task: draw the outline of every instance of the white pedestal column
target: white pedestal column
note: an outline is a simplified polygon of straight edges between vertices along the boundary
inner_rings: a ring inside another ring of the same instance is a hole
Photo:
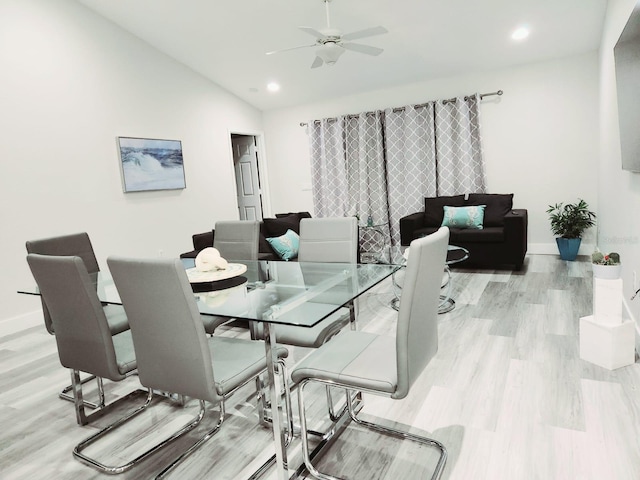
[[[633,364],[635,360],[635,331],[633,321],[627,319],[621,323],[613,324],[603,324],[596,321],[594,316],[580,317],[580,358],[607,369],[611,370]]]
[[[594,316],[598,322],[605,323],[621,323],[623,310],[622,300],[623,294],[623,283],[622,279],[607,279],[593,278],[593,298]]]
[[[610,370],[633,364],[635,360],[635,328],[633,320],[623,318],[623,285],[621,279],[606,279],[594,278],[593,293],[594,315],[580,318],[580,358]]]

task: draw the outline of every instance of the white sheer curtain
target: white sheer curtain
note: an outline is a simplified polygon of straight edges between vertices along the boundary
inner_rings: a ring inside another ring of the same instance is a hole
[[[485,191],[484,165],[481,146],[479,116],[479,94],[418,105],[308,122],[310,144],[313,194],[315,213],[319,217],[358,215],[361,225],[365,225],[369,216],[383,229],[388,246],[400,245],[399,221],[403,216],[422,210],[425,196],[450,195]],[[382,239],[363,238],[365,242],[377,242],[378,246],[369,244],[367,249],[382,249]]]

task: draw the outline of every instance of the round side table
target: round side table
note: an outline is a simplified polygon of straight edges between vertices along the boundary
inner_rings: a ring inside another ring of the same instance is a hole
[[[361,263],[384,263],[384,256],[387,243],[385,231],[386,224],[375,224],[373,225],[359,225],[360,259]]]
[[[438,312],[440,314],[449,312],[455,308],[455,300],[451,297],[452,279],[450,265],[458,263],[468,259],[470,254],[468,250],[465,248],[453,245],[448,245],[447,256],[445,263],[445,270],[444,268],[445,279],[441,288],[446,288],[446,293],[440,296],[440,302]]]
[[[438,308],[438,313],[441,314],[449,312],[455,308],[455,300],[451,297],[452,279],[450,265],[461,262],[469,258],[469,251],[465,248],[453,245],[449,245],[447,249],[447,254],[444,271],[443,280],[441,288],[446,290],[440,297],[440,302]],[[399,310],[400,297],[395,289],[403,288],[396,282],[395,273],[391,276],[395,292],[395,297],[391,302],[391,306],[395,311]],[[403,263],[406,264],[410,250],[408,247],[402,255],[404,260]]]

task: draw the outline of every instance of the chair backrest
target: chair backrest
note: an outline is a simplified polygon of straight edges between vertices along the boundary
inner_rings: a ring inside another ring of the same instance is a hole
[[[211,356],[203,324],[198,311],[197,304],[183,265],[179,259],[129,259],[111,256],[107,262],[128,318],[136,356],[139,380],[145,387],[184,395],[217,403],[220,398],[216,393]]]
[[[353,217],[328,217],[326,218],[305,218],[300,221],[300,241],[298,258],[299,262],[322,262],[345,263],[356,263],[358,251],[358,234],[357,219]]]
[[[358,251],[358,234],[357,219],[353,217],[327,217],[323,218],[303,218],[300,222],[300,238],[298,262],[311,263],[319,262],[326,263],[357,263]],[[341,295],[336,295],[331,289],[315,297],[314,302],[331,304],[338,303]],[[313,266],[302,264],[301,268],[305,281],[309,284],[314,284],[316,280]],[[352,290],[356,288],[354,284],[355,278],[345,279],[342,285],[335,287]]]
[[[86,232],[72,234],[29,241],[26,242],[26,248],[28,253],[46,255],[69,256],[79,256],[84,262],[88,273],[97,273],[100,269],[89,237]],[[52,334],[55,332],[51,321],[51,317],[43,296],[42,304],[45,326],[48,332]]]
[[[438,330],[437,326],[439,297],[449,237],[449,228],[441,227],[436,233],[412,241],[405,274],[397,323],[396,346],[398,387],[392,398],[405,398],[410,387],[436,353],[438,348]]]
[[[259,248],[259,221],[241,220],[239,221],[218,221],[215,225],[215,232],[213,245],[220,253],[222,257],[228,260],[257,260]]]
[[[27,252],[43,255],[70,256],[79,256],[84,262],[88,273],[98,273],[100,270],[90,239],[86,232],[67,235],[36,240],[27,241],[26,246]]]
[[[37,283],[44,301],[48,307],[53,324],[60,362],[64,367],[85,372],[116,381],[124,378],[118,369],[113,341],[105,313],[83,259],[78,256],[62,256],[27,254],[27,261]]]

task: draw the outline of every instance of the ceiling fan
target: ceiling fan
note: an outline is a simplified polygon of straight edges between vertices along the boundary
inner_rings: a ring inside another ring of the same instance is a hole
[[[317,68],[324,64],[329,65],[334,65],[340,56],[344,53],[345,49],[364,54],[376,56],[383,52],[383,49],[363,44],[350,42],[355,40],[382,34],[389,32],[382,26],[373,27],[343,35],[339,30],[331,27],[330,18],[329,4],[332,0],[322,0],[325,4],[327,26],[319,30],[311,27],[300,26],[299,29],[315,37],[317,41],[313,44],[299,46],[265,53],[269,55],[302,48],[319,47],[316,51],[316,56],[310,68]]]

